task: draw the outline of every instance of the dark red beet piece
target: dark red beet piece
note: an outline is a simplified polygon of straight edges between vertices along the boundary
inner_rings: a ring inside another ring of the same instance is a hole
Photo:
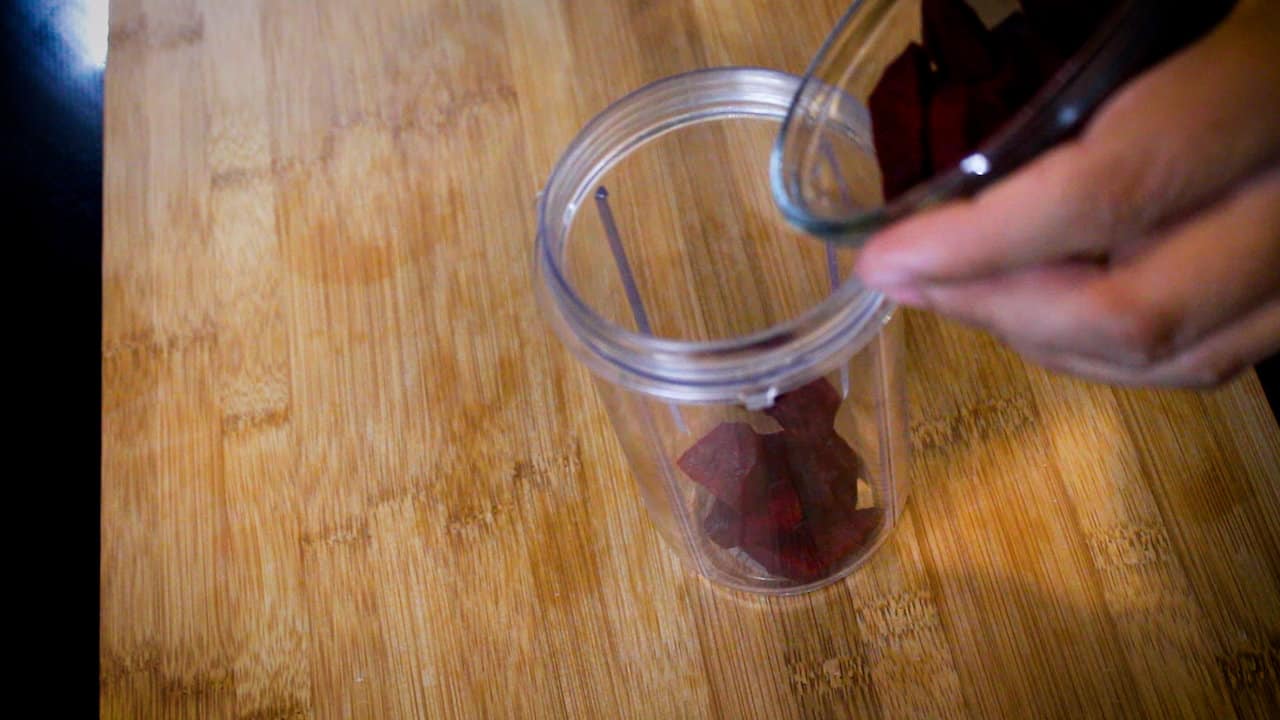
[[[790,445],[792,465],[797,477],[802,478],[799,487],[805,509],[805,524],[814,539],[814,544],[825,573],[862,546],[877,524],[880,511],[874,508],[857,509],[857,481],[862,467],[857,455],[839,435],[833,431],[821,441],[794,439]]]
[[[1005,103],[1002,91],[1011,76],[1005,72],[983,81],[969,84],[949,83],[937,89],[930,105],[929,134],[933,168],[940,172],[953,167],[987,138],[1017,109]]]
[[[768,474],[768,481],[758,504],[744,509],[743,530],[743,542],[749,545],[761,545],[782,534],[799,530],[804,520],[804,512],[796,486],[796,478],[788,460],[787,446],[780,432],[763,436],[762,441]]]
[[[1022,0],[1023,12],[1014,12],[989,31],[964,0],[922,0],[923,47],[911,43],[887,68],[869,97],[874,141],[886,203],[937,173],[954,166],[1017,112],[1042,88],[1069,56],[1078,50],[1101,23],[1119,6],[1120,0]],[[930,58],[937,66],[936,74],[930,68]]]
[[[1005,101],[1003,92],[1008,75],[1000,75],[970,86],[968,90],[969,96],[965,125],[966,138],[971,150],[975,149],[1001,126],[1017,109],[1018,105],[1009,105]]]
[[[826,569],[818,554],[811,537],[805,532],[783,534],[775,537],[772,542],[745,545],[744,550],[771,573],[799,582],[811,582],[822,577]]]
[[[796,486],[804,480],[796,475],[789,461],[788,446],[783,433],[773,433],[762,437],[765,458],[770,471],[770,479],[764,502],[743,520],[741,545],[745,552],[772,573],[798,581],[809,581],[821,576],[822,568],[812,536],[805,524],[805,514]]]
[[[1008,108],[1015,110],[1023,106],[1052,76],[1064,61],[1063,56],[1050,44],[1035,34],[1025,14],[1021,12],[1014,12],[994,27],[991,32],[992,44],[995,50],[1000,68],[999,72],[1003,77],[1002,96]]]
[[[768,527],[777,532],[792,531],[798,529],[805,519],[799,496],[790,476],[775,477],[766,488],[764,504],[757,510],[756,517],[762,515],[768,519]]]
[[[856,482],[860,467],[857,456],[849,446],[832,428],[818,438],[784,433],[790,466],[797,480],[797,488],[807,518],[810,522],[823,520],[826,513],[844,514],[852,511],[856,505]]]
[[[835,522],[830,522],[819,532],[815,532],[815,546],[818,557],[824,567],[824,571],[839,563],[861,548],[871,536],[879,525],[883,513],[879,508],[870,507],[853,510],[851,514]]]
[[[966,129],[970,100],[968,87],[958,83],[950,83],[937,89],[932,98],[929,110],[928,136],[931,153],[931,163],[935,170],[941,172],[957,164],[969,151],[968,134]]]
[[[741,524],[741,544],[748,546],[759,546],[766,545],[774,539],[784,534],[809,533],[804,526],[804,518],[798,498],[793,488],[789,488],[773,498],[767,507],[744,517]]]
[[[759,508],[763,509],[768,502],[781,503],[788,488],[794,496],[796,480],[788,455],[788,449],[784,439],[784,433],[776,432],[760,436],[766,465],[769,472],[768,486],[762,496],[762,502]],[[790,523],[789,530],[798,521],[789,519],[799,514],[802,520],[803,509],[798,506],[799,500],[796,496],[796,507],[786,509],[787,518]],[[777,508],[778,512],[784,512],[780,503]]]
[[[712,503],[711,509],[703,522],[703,526],[709,538],[718,545],[727,549],[738,546],[741,542],[742,532],[742,526],[739,514],[723,502],[717,500]]]
[[[841,400],[840,393],[824,378],[818,378],[810,383],[778,396],[772,406],[763,411],[778,422],[784,430],[805,434],[821,435],[832,428]]]
[[[722,423],[682,455],[677,463],[689,476],[712,492],[716,498],[701,524],[709,539],[725,549],[738,547],[773,574],[799,582],[812,582],[829,573],[832,567],[860,547],[875,526],[874,517],[856,508],[859,461],[853,450],[834,430],[834,419],[841,398],[827,380],[821,378],[779,398],[771,410],[785,430],[761,436],[744,423]]]
[[[931,175],[926,134],[927,107],[930,95],[931,71],[929,57],[922,46],[912,43],[885,70],[869,98],[868,105],[872,120],[873,140],[882,176],[882,189],[886,202],[893,199]]]
[[[923,0],[921,7],[924,45],[943,77],[967,82],[986,78],[994,72],[995,66],[988,30],[978,15],[962,0]]]
[[[740,511],[752,503],[765,486],[768,474],[763,462],[761,439],[747,423],[722,423],[682,454],[676,463],[692,480],[703,486],[717,498],[733,509]]]

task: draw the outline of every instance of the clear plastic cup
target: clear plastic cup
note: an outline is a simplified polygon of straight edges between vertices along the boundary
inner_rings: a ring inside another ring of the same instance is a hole
[[[667,542],[694,571],[726,587],[782,595],[816,589],[847,575],[864,562],[895,525],[908,494],[902,340],[890,303],[849,276],[856,250],[832,248],[788,225],[772,202],[768,169],[770,149],[800,82],[796,76],[755,68],[720,68],[663,79],[613,103],[583,129],[558,162],[539,200],[535,270],[540,303],[562,341],[591,371],[651,518]],[[848,103],[844,125],[866,142],[867,111]],[[851,196],[878,201],[878,187],[847,187]]]

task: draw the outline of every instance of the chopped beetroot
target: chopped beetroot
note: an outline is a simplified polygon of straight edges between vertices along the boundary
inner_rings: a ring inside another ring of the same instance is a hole
[[[1017,110],[1018,105],[1007,105],[1004,97],[1005,85],[1011,75],[1001,74],[968,87],[969,100],[967,109],[965,127],[966,135],[970,148],[977,147],[999,128]]]
[[[790,533],[809,532],[804,527],[804,517],[799,500],[794,488],[789,487],[772,498],[767,506],[742,518],[741,525],[741,541],[747,545],[756,545],[767,544],[771,538]]]
[[[804,512],[796,486],[797,480],[788,459],[788,448],[780,433],[772,433],[761,438],[769,474],[768,483],[758,504],[744,510],[743,527],[743,541],[748,544],[760,545],[781,534],[798,531],[804,521]]]
[[[813,527],[825,523],[829,514],[839,517],[852,512],[857,503],[857,480],[860,468],[860,463],[855,452],[832,428],[823,437],[815,438],[783,433],[787,448],[788,460],[794,476],[801,479],[796,485],[806,517]]]
[[[833,428],[841,398],[834,388],[822,378],[779,397],[768,412],[784,430],[759,436],[745,423],[722,423],[686,451],[677,462],[683,471],[715,496],[701,526],[710,541],[726,549],[739,548],[772,574],[798,582],[812,582],[830,573],[866,541],[880,517],[857,508],[857,483],[861,464],[855,452]]]
[[[815,546],[819,559],[825,567],[834,566],[862,547],[874,532],[879,525],[883,514],[879,508],[869,507],[855,510],[850,514],[836,522],[830,522],[820,529],[814,532]]]
[[[753,515],[757,517],[761,515],[767,517],[769,526],[776,532],[791,531],[798,529],[804,521],[804,514],[799,496],[794,485],[789,477],[783,476],[773,479],[766,491],[766,500],[762,507]]]
[[[877,523],[868,521],[868,513],[857,508],[858,498],[857,486],[861,465],[856,454],[840,436],[833,431],[820,440],[793,438],[789,446],[792,467],[797,476],[805,478],[800,490],[805,511],[805,523],[814,540],[815,547],[824,567],[833,568],[860,547]]]
[[[1003,88],[1003,98],[1007,106],[1012,109],[1020,108],[1050,79],[1064,61],[1064,57],[1057,49],[1035,33],[1025,14],[1015,11],[991,30],[992,45],[995,49],[1002,74],[1006,76]]]
[[[766,486],[768,473],[763,461],[761,439],[747,423],[721,423],[682,454],[676,463],[681,470],[731,508],[740,512],[755,501],[755,496]]]
[[[933,167],[942,170],[954,166],[993,132],[1013,113],[1006,105],[1002,95],[1003,85],[1011,75],[1003,73],[987,80],[970,84],[948,83],[937,89],[930,105],[929,135]]]
[[[826,574],[827,568],[820,558],[811,536],[805,532],[782,534],[765,543],[744,545],[744,550],[771,573],[799,582],[809,582],[819,579]]]
[[[740,515],[726,504],[716,499],[712,505],[711,509],[703,522],[703,526],[709,538],[718,545],[726,549],[738,546],[741,542],[742,534],[742,527]]]
[[[824,378],[820,378],[776,398],[774,404],[763,411],[778,422],[784,430],[807,434],[821,434],[832,429],[841,400],[840,393]]]
[[[1031,99],[1063,63],[1065,57],[1080,47],[1094,27],[1116,6],[1118,0],[1022,0],[1024,12],[1014,12],[990,30],[963,0],[923,0],[921,8],[923,47],[912,43],[888,66],[867,101],[872,117],[873,136],[886,203],[936,173],[954,167]]]
[[[977,14],[962,0],[923,0],[921,7],[924,43],[924,47],[937,66],[944,78],[968,82],[985,78],[993,73],[995,66],[988,30]]]
[[[802,515],[774,510],[769,516],[773,522],[761,528],[753,518],[744,519],[743,546],[749,555],[780,574],[797,581],[809,581],[832,570],[868,537],[866,514],[857,509],[857,480],[861,465],[856,454],[831,426],[819,437],[786,431],[765,436],[764,441],[770,468],[780,468],[779,458],[785,453],[785,473],[792,481]],[[789,503],[780,507],[795,507]],[[846,528],[852,522],[856,527]]]
[[[929,57],[922,46],[912,42],[902,54],[887,67],[869,98],[868,105],[872,120],[873,140],[882,176],[882,189],[886,201],[891,200],[931,175],[926,132],[927,107],[931,90],[931,73]]]
[[[955,166],[967,153],[969,148],[968,134],[966,129],[969,112],[970,96],[966,84],[953,83],[942,86],[935,91],[930,103],[928,131],[932,165],[939,171]]]

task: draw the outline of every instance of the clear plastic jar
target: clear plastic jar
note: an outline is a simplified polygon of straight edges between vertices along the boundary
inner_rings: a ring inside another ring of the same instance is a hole
[[[786,595],[815,589],[850,574],[881,544],[899,516],[909,491],[901,334],[888,301],[849,278],[856,250],[832,248],[788,226],[772,203],[768,169],[770,149],[800,81],[791,75],[755,68],[720,68],[663,79],[615,102],[586,126],[558,162],[539,201],[535,281],[543,309],[566,346],[590,368],[652,519],[669,544],[693,570],[717,583],[748,591]],[[867,143],[866,110],[848,104],[843,124]],[[873,181],[844,187],[854,202],[879,203],[879,190]]]

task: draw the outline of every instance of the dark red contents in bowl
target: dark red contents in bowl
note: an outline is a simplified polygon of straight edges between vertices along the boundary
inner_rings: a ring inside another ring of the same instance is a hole
[[[868,100],[884,198],[886,203],[936,174],[955,166],[1026,104],[1060,67],[1066,57],[1080,48],[1097,24],[1116,6],[1116,0],[1022,0],[1021,7],[990,30],[963,0],[922,0],[923,46],[911,43],[884,71]]]
[[[869,98],[869,108],[872,118],[874,147],[881,167],[883,191],[886,199],[895,197],[932,174],[927,143],[927,104],[931,89],[931,73],[929,57],[922,46],[912,43],[885,71]]]
[[[965,81],[980,80],[993,74],[996,63],[988,30],[979,17],[963,0],[925,0],[922,4],[922,33],[924,40],[924,47],[936,66],[938,75],[949,80]]]

